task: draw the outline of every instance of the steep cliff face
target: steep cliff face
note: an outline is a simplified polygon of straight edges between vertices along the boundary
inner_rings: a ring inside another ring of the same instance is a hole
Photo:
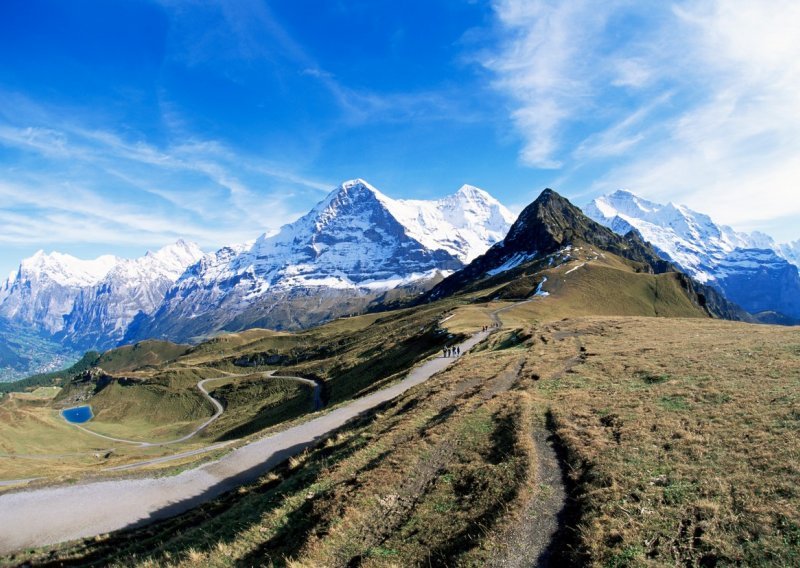
[[[138,314],[150,315],[160,306],[167,292],[188,267],[202,258],[203,252],[193,243],[179,241],[154,253],[149,252],[142,258],[120,260],[114,267],[99,283],[81,290],[74,302],[72,310],[65,316],[64,327],[56,337],[70,345],[86,349],[106,350],[117,345],[123,338],[129,326]]]
[[[150,313],[161,304],[167,290],[189,266],[199,260],[203,253],[196,245],[180,241],[153,253],[148,253],[142,258],[129,260],[105,255],[94,260],[83,260],[56,252],[46,254],[41,251],[22,261],[18,270],[4,283],[0,297],[0,316],[12,322],[26,325],[43,334],[52,336],[59,342],[80,350],[111,347],[121,340],[129,323],[139,312]]]
[[[81,291],[97,284],[107,275],[121,259],[111,256],[102,256],[94,260],[82,260],[68,255],[55,252],[49,254],[39,251],[31,257],[22,261],[17,271],[6,281],[0,309],[0,315],[10,320],[31,325],[47,333],[56,333],[64,328],[64,317],[72,310],[75,299]]]

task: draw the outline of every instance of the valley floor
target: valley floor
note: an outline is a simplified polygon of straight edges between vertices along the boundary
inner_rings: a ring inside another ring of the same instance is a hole
[[[500,317],[508,325],[446,370],[371,411],[255,481],[181,515],[144,528],[7,558],[8,562],[159,566],[408,566],[412,565],[795,566],[800,558],[800,330],[696,318],[580,317],[535,324],[537,303],[512,307]],[[469,306],[447,322],[456,331],[491,324],[490,307]]]

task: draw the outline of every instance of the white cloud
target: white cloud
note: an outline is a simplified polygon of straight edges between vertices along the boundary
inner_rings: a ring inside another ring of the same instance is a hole
[[[642,126],[649,116],[661,106],[668,102],[671,97],[671,93],[665,93],[646,105],[637,109],[621,120],[605,130],[590,135],[581,142],[572,156],[577,160],[601,158],[624,155],[647,137],[647,127]]]
[[[506,37],[499,54],[485,58],[483,64],[497,75],[495,86],[510,95],[515,107],[511,116],[525,140],[521,154],[524,163],[541,168],[559,168],[562,164],[556,156],[562,142],[561,129],[566,121],[574,114],[585,111],[592,77],[595,73],[583,58],[591,39],[603,26],[608,13],[607,5],[580,0],[571,2],[508,0],[501,0],[495,3],[495,10],[500,23],[506,30]]]
[[[25,100],[16,118],[0,113],[0,145],[17,154],[25,166],[17,169],[7,159],[0,173],[0,245],[53,243],[60,247],[95,244],[98,251],[114,245],[159,247],[180,237],[193,240],[208,248],[249,240],[264,232],[271,232],[305,212],[312,203],[333,188],[334,184],[313,179],[265,159],[236,152],[218,141],[185,137],[181,143],[159,147],[126,138],[114,132],[87,128],[62,120],[58,113]],[[48,127],[28,125],[47,122]],[[0,100],[8,97],[0,92]]]
[[[653,73],[647,66],[646,62],[638,58],[624,59],[619,60],[614,64],[615,70],[615,76],[612,77],[611,84],[615,86],[626,87],[631,87],[637,89],[644,87],[651,83],[653,77]]]
[[[514,105],[511,115],[525,141],[519,154],[524,162],[537,167],[566,166],[564,183],[587,187],[580,170],[601,172],[590,188],[596,193],[625,187],[656,200],[681,202],[710,213],[723,222],[747,228],[774,227],[783,218],[784,239],[792,229],[786,219],[800,219],[800,58],[800,3],[784,0],[710,0],[650,5],[647,12],[636,2],[588,3],[578,0],[555,3],[503,0],[494,5],[505,38],[496,59],[485,62],[497,75],[497,86],[509,95]]]

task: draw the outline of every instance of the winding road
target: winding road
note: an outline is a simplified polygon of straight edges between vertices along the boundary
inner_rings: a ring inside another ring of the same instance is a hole
[[[351,419],[403,393],[453,364],[455,358],[435,357],[411,369],[405,378],[391,386],[358,399],[311,420],[237,448],[220,459],[170,477],[97,481],[11,493],[0,495],[0,554],[7,554],[23,548],[38,547],[142,525],[182,513],[244,483],[251,482],[288,458],[313,445]],[[464,354],[487,337],[492,330],[486,330],[475,334],[457,346]]]
[[[111,437],[103,434],[98,433],[78,424],[71,424],[84,432],[107,440],[146,447],[153,447],[171,445],[187,441],[196,435],[220,417],[224,411],[222,404],[211,396],[204,386],[207,382],[231,378],[241,377],[249,375],[240,375],[230,374],[226,376],[206,379],[199,381],[196,386],[201,392],[215,407],[215,414],[191,432],[177,439],[160,442],[144,442]],[[109,468],[109,471],[124,469],[131,469],[140,466],[163,462],[206,452],[231,443],[218,444],[197,450],[193,450],[162,458],[115,468]],[[263,374],[265,378],[276,378],[293,380],[312,386],[314,411],[322,408],[319,384],[312,380],[300,377],[290,376],[276,376],[272,370]]]

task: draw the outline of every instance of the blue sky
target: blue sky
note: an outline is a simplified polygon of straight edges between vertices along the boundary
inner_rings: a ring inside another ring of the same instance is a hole
[[[40,247],[90,257],[105,253],[133,256],[183,237],[207,249],[251,239],[298,217],[342,180],[363,177],[392,197],[439,198],[467,182],[484,188],[513,209],[520,209],[549,185],[581,205],[596,195],[623,188],[655,200],[687,204],[741,230],[763,229],[781,240],[800,239],[800,4],[794,1],[694,0],[690,2],[480,0],[259,1],[5,0],[0,5],[0,269],[5,273]]]

